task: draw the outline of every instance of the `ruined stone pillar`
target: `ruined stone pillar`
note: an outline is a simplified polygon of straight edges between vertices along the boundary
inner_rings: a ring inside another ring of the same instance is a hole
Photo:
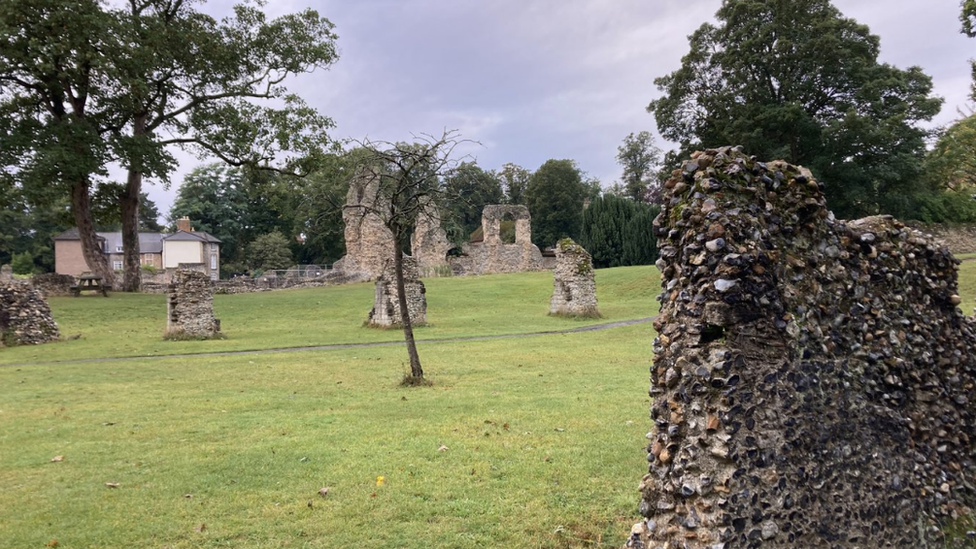
[[[367,325],[375,327],[397,327],[402,326],[402,317],[397,290],[397,286],[394,260],[390,259],[386,264],[382,274],[376,281],[374,305],[368,316]],[[406,299],[412,326],[416,327],[426,325],[426,310],[427,306],[424,285],[420,278],[419,266],[417,260],[411,257],[403,257],[403,265]]]
[[[804,169],[781,162],[761,163],[730,146],[695,154],[667,181],[663,210],[654,224],[660,246],[663,293],[651,372],[652,424],[647,447],[649,471],[640,484],[642,521],[635,526],[627,546],[648,549],[825,548],[840,549],[944,547],[943,529],[976,505],[976,325],[957,308],[957,263],[948,251],[888,216],[849,222],[835,220],[826,207],[821,185]]]
[[[32,345],[46,343],[60,339],[59,329],[53,318],[49,305],[41,293],[26,282],[16,281],[0,281],[0,347],[19,345]]]
[[[176,270],[169,285],[167,305],[167,327],[164,337],[168,339],[208,339],[220,337],[220,322],[214,316],[212,299],[213,283],[207,274],[197,270],[180,268]]]
[[[601,317],[597,306],[595,278],[591,255],[581,246],[568,238],[558,241],[556,248],[556,264],[553,275],[553,292],[550,303],[550,315],[570,316],[574,317],[597,318]]]
[[[0,265],[0,282],[9,282],[13,280],[13,274],[11,265],[7,264],[2,264],[4,265]]]

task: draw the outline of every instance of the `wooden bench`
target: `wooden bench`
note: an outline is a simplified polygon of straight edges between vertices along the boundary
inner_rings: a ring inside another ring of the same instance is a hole
[[[108,292],[111,288],[111,286],[102,284],[102,278],[94,275],[83,274],[79,278],[79,284],[70,286],[69,289],[73,297],[80,297],[82,291],[93,291],[100,292],[104,297],[108,297]]]

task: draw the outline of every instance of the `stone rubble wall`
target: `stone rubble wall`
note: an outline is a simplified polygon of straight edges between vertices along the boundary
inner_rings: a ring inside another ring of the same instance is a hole
[[[383,274],[376,280],[374,306],[368,316],[367,325],[377,327],[393,327],[402,325],[402,316],[398,296],[394,260],[389,260],[386,265]],[[406,299],[412,327],[426,325],[426,311],[427,307],[424,284],[420,279],[419,265],[416,259],[408,257],[404,257],[403,269],[404,275]]]
[[[976,253],[976,226],[965,225],[926,224],[915,222],[907,222],[906,224],[919,231],[930,236],[941,245],[945,246],[954,254],[965,254]]]
[[[190,269],[177,269],[169,286],[167,309],[167,325],[165,338],[190,338],[207,339],[219,336],[220,328],[219,321],[214,317],[212,296],[214,284],[206,273]]]
[[[473,275],[545,270],[545,266],[541,252],[531,241],[531,218],[527,207],[519,205],[488,205],[483,209],[482,224],[484,239],[482,243],[469,243],[462,246],[462,256],[448,258],[455,274]],[[501,240],[500,231],[501,222],[507,215],[515,221],[515,243],[507,244]]]
[[[559,241],[556,246],[556,265],[554,269],[553,292],[550,303],[550,315],[557,315],[592,318],[601,316],[597,304],[595,279],[591,256],[584,248],[570,239],[566,238]]]
[[[347,254],[333,265],[334,269],[361,280],[373,280],[382,274],[386,260],[393,257],[393,237],[391,232],[385,225],[382,219],[374,210],[383,210],[382,197],[378,197],[379,181],[364,172],[357,175],[351,183],[343,209],[344,235]]]
[[[41,293],[25,281],[11,281],[0,282],[0,347],[16,345],[35,345],[60,340],[60,333],[49,306]]]
[[[54,273],[33,274],[30,282],[32,286],[41,292],[46,297],[71,295],[70,287],[76,284],[76,280],[74,276]]]
[[[649,472],[640,483],[642,521],[635,526],[627,547],[708,549],[822,547],[831,549],[944,547],[941,528],[976,505],[976,325],[958,309],[957,262],[946,248],[887,216],[848,222],[836,220],[827,209],[822,187],[804,169],[779,161],[765,164],[728,147],[694,154],[666,184],[665,207],[654,224],[661,252],[663,308],[657,321],[651,384],[653,430],[648,435]]]
[[[452,246],[445,231],[441,226],[441,217],[436,205],[431,201],[427,201],[424,205],[422,213],[418,217],[411,240],[411,256],[417,259],[422,276],[434,276],[443,270],[450,269],[447,259],[447,255]]]

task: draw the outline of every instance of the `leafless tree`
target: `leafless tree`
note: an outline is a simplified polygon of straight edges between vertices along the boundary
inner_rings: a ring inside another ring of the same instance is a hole
[[[423,372],[415,341],[406,299],[403,269],[404,250],[409,246],[410,238],[420,216],[432,215],[431,207],[436,207],[446,198],[442,177],[467,157],[453,158],[457,146],[474,142],[460,139],[456,130],[445,130],[440,137],[426,134],[415,136],[412,143],[396,143],[366,139],[357,143],[362,155],[358,173],[377,186],[377,191],[371,203],[361,205],[363,214],[376,214],[392,233],[397,291],[402,320],[402,326],[410,360],[410,374],[404,381],[408,384],[423,383]]]

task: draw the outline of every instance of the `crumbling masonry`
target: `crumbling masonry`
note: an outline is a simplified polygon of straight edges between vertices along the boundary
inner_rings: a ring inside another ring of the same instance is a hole
[[[601,317],[597,306],[595,278],[591,255],[581,246],[570,239],[566,238],[558,242],[555,249],[556,263],[553,274],[554,286],[550,304],[550,314],[576,317],[597,318]]]
[[[220,323],[214,316],[212,299],[213,283],[207,274],[194,269],[179,268],[175,272],[169,287],[167,306],[167,325],[165,337],[171,339],[208,339],[220,337]]]
[[[466,244],[462,247],[463,256],[450,258],[454,270],[460,274],[484,274],[532,271],[544,269],[542,255],[538,247],[531,243],[531,217],[527,207],[519,205],[489,205],[484,208],[482,215],[483,242]],[[515,221],[515,242],[509,245],[501,240],[500,222],[507,217]]]
[[[375,280],[382,272],[386,260],[393,257],[393,241],[392,232],[386,227],[382,218],[376,212],[384,209],[383,198],[378,195],[379,187],[379,180],[364,171],[357,174],[351,182],[342,213],[344,225],[344,236],[347,254],[332,266],[335,271],[345,273],[346,276],[365,280]]]
[[[25,281],[10,280],[5,282],[0,282],[0,347],[18,345],[28,345],[41,344],[58,340],[60,336],[57,324],[54,320],[49,306],[41,293]]]
[[[944,547],[941,528],[976,505],[976,325],[957,308],[957,260],[944,248],[887,216],[848,222],[836,220],[827,210],[821,186],[803,169],[781,162],[761,163],[730,147],[696,153],[666,184],[665,207],[655,224],[661,252],[663,291],[651,377],[653,431],[648,434],[649,472],[640,484],[642,522],[636,525],[627,546],[647,548],[877,548]]]
[[[386,264],[383,273],[376,281],[374,305],[368,316],[367,325],[377,327],[387,327],[402,326],[403,319],[398,297],[395,267],[395,262],[391,259]],[[421,326],[426,325],[426,289],[420,278],[419,266],[415,258],[403,257],[403,271],[407,306],[412,326]]]

